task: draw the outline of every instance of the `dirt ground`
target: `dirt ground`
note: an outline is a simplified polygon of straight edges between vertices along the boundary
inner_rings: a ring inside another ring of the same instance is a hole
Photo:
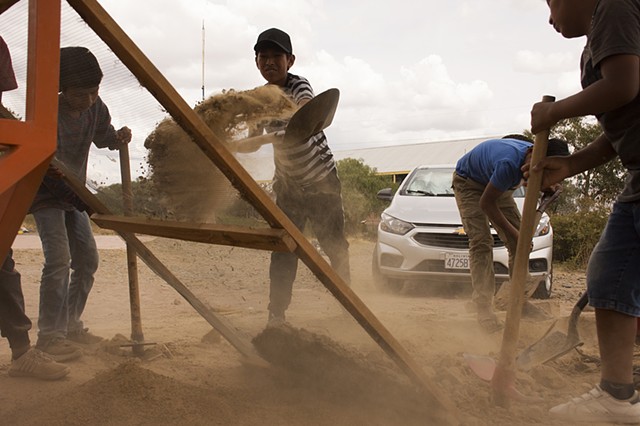
[[[233,346],[212,331],[212,327],[172,288],[139,261],[139,276],[143,331],[148,345],[142,358],[132,356],[131,349],[117,344],[130,336],[129,297],[125,250],[117,244],[100,250],[101,262],[83,320],[92,332],[108,339],[103,343],[84,348],[85,357],[70,363],[73,372],[61,381],[47,382],[7,376],[9,349],[4,338],[0,344],[0,403],[1,423],[16,425],[311,425],[417,425],[440,424],[430,399],[423,396],[363,329],[347,313],[304,265],[300,266],[288,318],[290,335],[266,332],[269,252],[158,239],[145,243],[185,285],[244,336],[277,353],[264,355],[273,363],[268,367],[248,366]],[[453,403],[456,412],[448,414],[464,425],[561,425],[548,417],[547,409],[589,389],[599,380],[593,311],[586,310],[580,318],[579,331],[585,345],[553,362],[517,374],[517,389],[534,400],[512,403],[508,410],[490,402],[491,388],[470,370],[462,353],[498,357],[502,335],[485,335],[476,324],[474,314],[464,309],[470,294],[428,291],[418,285],[406,289],[402,294],[386,294],[371,285],[371,241],[351,240],[353,289],[424,371],[427,382]],[[566,331],[566,318],[585,286],[583,272],[567,272],[556,266],[554,292],[550,300],[534,302],[560,321],[556,326]],[[37,248],[17,248],[14,255],[22,275],[28,313],[36,323],[42,253]],[[554,320],[537,321],[523,320],[520,327],[521,348],[541,337]]]

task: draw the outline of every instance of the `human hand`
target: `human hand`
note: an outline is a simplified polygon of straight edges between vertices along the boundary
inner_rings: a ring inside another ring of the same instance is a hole
[[[544,191],[555,188],[562,180],[571,175],[569,167],[570,164],[569,157],[563,156],[555,156],[553,157],[547,157],[543,159],[536,164],[532,166],[530,162],[526,162],[521,168],[526,185],[532,171],[538,172],[542,172],[541,189]]]
[[[132,137],[132,133],[130,129],[125,126],[116,131],[116,139],[118,143],[118,145],[123,145],[127,144],[131,141]]]
[[[554,115],[556,103],[554,102],[543,102],[534,103],[531,112],[531,130],[534,135],[542,131],[549,129],[559,121]]]
[[[47,170],[46,172],[46,176],[56,179],[61,179],[65,176],[64,175],[59,169],[52,165],[49,165]]]

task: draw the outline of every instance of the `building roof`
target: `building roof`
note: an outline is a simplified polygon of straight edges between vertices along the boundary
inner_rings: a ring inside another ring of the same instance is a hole
[[[360,160],[366,165],[375,169],[380,174],[406,174],[415,167],[421,165],[432,165],[455,164],[459,158],[483,141],[494,137],[429,142],[414,144],[398,145],[348,150],[341,150],[333,151],[334,157],[338,160],[349,158]],[[269,181],[273,178],[274,168],[271,150],[267,155],[260,153],[239,155],[238,159],[256,181]]]

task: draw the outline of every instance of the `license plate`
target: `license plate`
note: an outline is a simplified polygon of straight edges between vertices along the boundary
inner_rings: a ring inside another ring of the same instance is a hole
[[[445,269],[469,269],[469,255],[465,253],[445,253],[444,261],[445,263]]]

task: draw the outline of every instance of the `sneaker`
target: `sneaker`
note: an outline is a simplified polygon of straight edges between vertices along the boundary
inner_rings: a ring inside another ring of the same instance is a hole
[[[11,366],[8,371],[9,375],[15,377],[29,377],[46,380],[57,380],[69,374],[70,368],[55,361],[38,349],[32,348],[17,359],[12,361]]]
[[[637,390],[630,399],[624,400],[618,400],[613,397],[596,385],[593,389],[577,398],[574,398],[568,402],[554,407],[549,410],[551,416],[573,422],[599,422],[632,424],[633,423],[640,423],[640,396]]]
[[[267,327],[280,327],[286,323],[285,317],[284,313],[280,314],[276,314],[272,312],[269,312],[268,322],[267,323]]]
[[[65,339],[57,337],[42,344],[39,341],[36,347],[57,362],[64,362],[74,360],[82,357],[82,350],[79,348],[70,344]]]
[[[104,340],[102,337],[94,335],[88,331],[88,328],[84,328],[76,331],[68,332],[67,335],[67,339],[76,343],[84,344],[88,345],[98,343]]]

